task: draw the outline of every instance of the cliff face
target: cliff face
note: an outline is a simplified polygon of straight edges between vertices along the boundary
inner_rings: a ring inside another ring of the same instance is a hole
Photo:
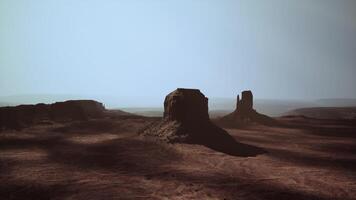
[[[178,89],[170,93],[165,97],[164,106],[164,116],[162,120],[158,122],[153,124],[145,129],[142,133],[149,136],[154,136],[168,142],[172,142],[195,143],[201,139],[201,137],[206,137],[207,135],[203,136],[202,129],[212,125],[209,118],[208,109],[208,100],[199,90],[195,89],[188,89],[178,88]]]
[[[161,121],[152,124],[144,130],[142,132],[143,135],[154,136],[168,142],[196,143],[203,144],[211,142],[216,142],[215,139],[219,140],[219,137],[223,137],[227,135],[225,131],[216,126],[210,121],[208,113],[208,99],[198,89],[185,89],[179,88],[167,95],[164,102],[164,116]]]
[[[59,102],[52,104],[21,105],[14,107],[0,107],[0,129],[6,128],[13,129],[19,129],[30,125],[36,123],[46,120],[60,121],[75,120],[86,120],[84,119],[102,117],[106,108],[100,103],[95,101],[89,100],[71,100],[73,101]]]
[[[178,89],[167,95],[164,102],[164,118],[167,120],[176,121],[184,123],[196,123],[205,122],[209,121],[208,106],[208,100],[199,90],[191,89],[186,89],[178,88]]]

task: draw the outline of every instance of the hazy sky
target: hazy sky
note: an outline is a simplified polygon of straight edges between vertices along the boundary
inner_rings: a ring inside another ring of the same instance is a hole
[[[161,101],[167,93],[178,87],[200,88],[208,97],[233,97],[243,89],[251,89],[258,98],[299,98],[356,97],[356,0],[192,0],[18,0],[0,0],[0,96],[27,94],[62,94],[128,96],[147,96]]]

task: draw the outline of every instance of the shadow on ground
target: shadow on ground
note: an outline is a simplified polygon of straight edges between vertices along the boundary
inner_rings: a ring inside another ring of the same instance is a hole
[[[285,161],[297,164],[297,165],[308,166],[331,169],[340,169],[346,171],[352,172],[356,172],[356,157],[352,158],[340,158],[328,157],[303,153],[279,149],[275,149],[269,148],[269,152],[271,152],[270,156],[278,159],[279,160]]]
[[[205,146],[219,152],[227,154],[232,156],[245,157],[253,157],[267,152],[264,149],[251,145],[241,143],[236,141],[228,132],[221,128],[213,124],[212,125],[202,131],[203,134],[201,134],[199,140],[197,140],[197,143]],[[201,127],[200,126],[197,130],[198,132],[199,128],[201,131]]]
[[[335,119],[317,119],[305,117],[304,116],[298,117],[289,116],[283,119],[284,123],[281,123],[280,127],[299,129],[305,130],[307,133],[320,136],[335,137],[343,137],[356,138],[356,120],[340,119],[341,120]]]
[[[60,197],[63,193],[65,190],[66,186],[62,185],[49,185],[51,186],[31,183],[21,182],[23,183],[10,183],[4,184],[0,186],[0,199],[7,200],[48,200]]]
[[[57,132],[30,138],[0,138],[0,150],[8,150],[30,148],[36,148],[46,151],[47,156],[43,162],[60,164],[82,173],[86,171],[106,170],[115,174],[123,173],[129,176],[140,177],[147,182],[151,180],[165,183],[178,182],[177,185],[185,185],[195,192],[208,189],[212,192],[212,198],[217,197],[221,199],[236,199],[297,200],[301,199],[320,200],[331,199],[316,193],[308,193],[298,190],[298,187],[289,187],[247,175],[243,177],[223,171],[213,173],[206,167],[202,170],[198,169],[184,170],[175,168],[175,164],[185,161],[182,155],[171,145],[149,140],[138,138],[134,134],[130,137],[118,138],[92,143],[82,143],[70,139],[71,134],[85,127],[84,125],[76,125],[62,129],[67,133],[61,135]],[[314,156],[304,153],[299,153],[291,151],[271,148],[264,149],[250,145],[239,143],[225,131],[216,126],[216,130],[204,130],[214,132],[219,135],[218,141],[214,133],[201,144],[207,147],[225,154],[242,158],[259,155],[265,153],[270,157],[295,164],[311,166],[322,168],[336,168],[347,171],[355,172],[356,161],[352,159],[331,158]],[[67,185],[61,184],[37,184],[21,181],[17,182],[7,181],[3,177],[7,172],[12,170],[13,165],[9,165],[9,161],[0,160],[1,181],[0,190],[0,199],[36,199],[40,200],[58,198],[62,196],[71,195],[74,191],[69,190]],[[354,153],[354,148],[350,146],[333,145],[334,154]],[[104,122],[99,122],[99,126],[92,128],[99,134],[108,130]],[[249,138],[249,142],[264,144],[272,141],[260,139],[253,142],[253,138]],[[28,163],[25,167],[35,165],[40,168],[43,161],[32,164]],[[81,132],[83,136],[93,134],[88,130]],[[83,185],[82,192],[90,190]],[[94,172],[89,174],[95,176]],[[45,174],[46,167],[43,171]]]

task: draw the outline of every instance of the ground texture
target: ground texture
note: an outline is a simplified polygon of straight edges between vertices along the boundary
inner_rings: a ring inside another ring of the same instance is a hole
[[[277,200],[282,199],[295,200],[306,199],[334,199],[347,200],[356,199],[356,121],[318,120],[299,117],[279,118],[288,125],[276,127],[271,127],[254,125],[238,129],[225,129],[240,143],[260,148],[265,151],[255,156],[239,156],[226,154],[201,145],[181,144],[166,144],[136,134],[140,129],[156,119],[139,117],[135,116],[61,124],[39,125],[19,131],[3,131],[0,135],[0,199],[81,199],[85,200],[98,199],[257,199]]]

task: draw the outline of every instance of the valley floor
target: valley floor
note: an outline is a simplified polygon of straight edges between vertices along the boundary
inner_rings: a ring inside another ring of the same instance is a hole
[[[85,200],[96,199],[250,199],[254,200],[265,199],[275,200],[282,199],[292,200],[309,199],[334,199],[347,200],[356,199],[356,124],[350,121],[313,120],[299,117],[282,118],[278,119],[289,124],[282,127],[251,126],[241,129],[226,129],[239,142],[262,148],[267,152],[251,157],[231,156],[200,145],[178,144],[165,144],[139,136],[135,133],[141,128],[156,119],[136,117],[96,120],[66,124],[39,125],[19,131],[7,131],[0,133],[0,199],[81,199]]]

